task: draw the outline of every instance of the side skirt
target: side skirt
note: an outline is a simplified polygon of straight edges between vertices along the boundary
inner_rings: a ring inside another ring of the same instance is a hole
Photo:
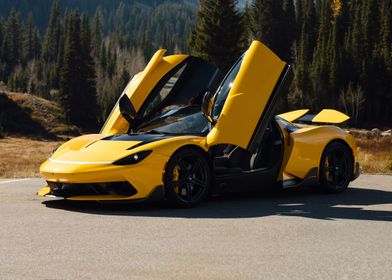
[[[302,187],[311,186],[315,186],[319,184],[318,175],[318,168],[316,167],[310,170],[307,174],[303,180],[298,179],[294,179],[286,180],[282,182],[280,182],[280,185],[281,189],[288,189]]]
[[[233,193],[246,192],[250,192],[259,191],[263,190],[276,189],[277,185],[276,176],[276,170],[272,169],[267,170],[245,171],[236,173],[217,176],[215,178],[212,191],[213,194]]]
[[[254,192],[270,190],[278,190],[295,188],[307,186],[313,186],[318,185],[318,168],[311,169],[303,180],[297,179],[286,180],[282,182],[276,181],[276,170],[270,170],[248,171],[226,175],[216,176],[213,185],[212,194],[238,193],[243,192]]]

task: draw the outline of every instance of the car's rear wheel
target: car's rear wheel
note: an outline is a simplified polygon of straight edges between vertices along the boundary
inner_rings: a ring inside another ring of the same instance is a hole
[[[185,148],[178,151],[172,156],[167,165],[164,176],[164,183],[165,195],[168,201],[175,207],[192,207],[198,204],[206,198],[209,193],[211,185],[211,171],[209,163],[204,154],[196,149],[190,148]]]
[[[352,177],[353,171],[353,164],[352,160],[351,151],[343,143],[335,142],[328,145],[324,151],[321,159],[320,172],[320,183],[324,190],[330,193],[339,193],[347,189]]]

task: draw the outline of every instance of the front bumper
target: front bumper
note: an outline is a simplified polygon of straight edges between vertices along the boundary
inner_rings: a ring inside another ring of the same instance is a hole
[[[48,182],[48,186],[42,189],[37,193],[41,196],[53,196],[73,200],[137,200],[149,198],[158,186],[163,186],[163,171],[168,157],[157,154],[152,154],[138,164],[123,166],[117,166],[110,164],[82,164],[63,162],[58,162],[49,160],[42,164],[40,170],[41,176]]]

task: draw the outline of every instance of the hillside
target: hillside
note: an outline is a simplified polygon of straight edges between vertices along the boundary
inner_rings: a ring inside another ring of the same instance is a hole
[[[111,30],[111,25],[116,23],[115,17],[121,16],[125,10],[129,22],[132,22],[133,18],[145,20],[148,18],[139,18],[135,9],[145,12],[156,10],[161,6],[167,6],[178,7],[177,4],[185,4],[190,9],[195,10],[199,0],[96,0],[92,1],[78,0],[59,0],[60,9],[63,14],[66,10],[77,9],[91,17],[93,17],[97,8],[100,7],[104,15],[106,30]],[[28,14],[31,12],[33,16],[33,20],[40,31],[41,35],[45,33],[53,0],[36,0],[32,1],[18,0],[0,0],[0,16],[6,18],[10,13],[13,8],[21,12],[23,18],[27,18]],[[176,13],[175,8],[171,12]]]
[[[140,11],[154,14],[154,11],[160,10],[164,7],[172,7],[171,12],[174,14],[179,11],[179,6],[186,10],[188,15],[192,21],[180,23],[187,29],[193,22],[194,14],[199,3],[199,0],[96,0],[92,1],[78,0],[59,0],[60,8],[63,14],[66,10],[77,9],[87,14],[91,19],[99,6],[104,14],[104,26],[106,31],[112,30],[112,28],[116,23],[116,17],[126,13],[128,24],[123,24],[130,27],[130,23],[137,19],[142,27],[144,20],[151,18],[151,14],[148,18],[139,16]],[[53,0],[36,0],[32,1],[20,0],[0,0],[0,16],[7,18],[13,8],[20,11],[23,18],[27,18],[29,13],[33,15],[33,20],[42,35],[44,35],[48,22],[51,8]],[[238,7],[245,7],[246,0],[238,0]],[[167,20],[170,18],[162,14],[162,12],[157,12]],[[155,25],[151,26],[154,30]],[[178,20],[178,17],[174,17]]]
[[[4,91],[0,90],[0,128],[6,135],[24,135],[37,138],[54,139],[64,137],[62,136],[77,135],[81,133],[78,128],[74,126],[66,124],[63,117],[62,111],[56,103],[27,93],[19,93]]]

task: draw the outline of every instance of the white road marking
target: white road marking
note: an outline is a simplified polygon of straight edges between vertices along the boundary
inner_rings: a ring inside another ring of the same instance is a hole
[[[30,178],[25,178],[23,179],[18,179],[10,180],[0,181],[0,184],[5,184],[18,182],[25,181],[33,180]]]

